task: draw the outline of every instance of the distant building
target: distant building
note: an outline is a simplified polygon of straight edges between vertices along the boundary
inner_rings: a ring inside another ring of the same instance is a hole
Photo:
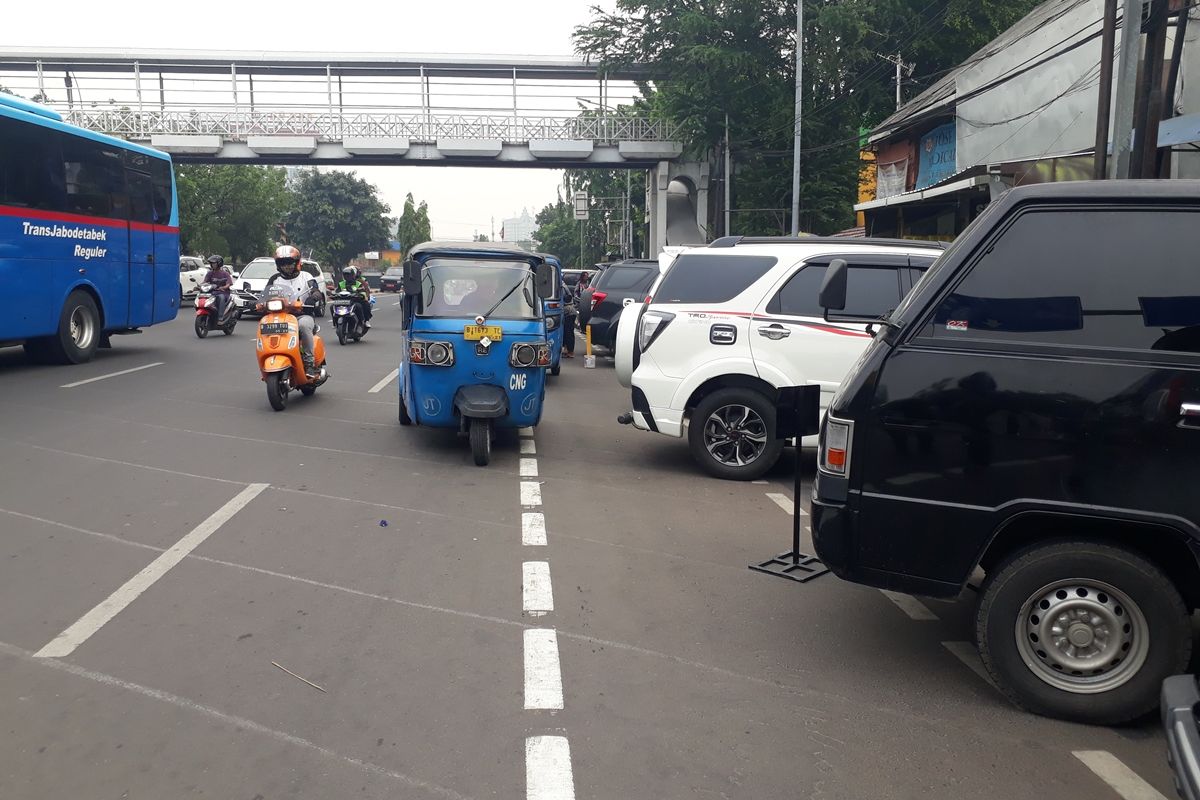
[[[510,242],[523,243],[529,243],[533,241],[538,225],[525,207],[520,216],[503,220],[501,230],[501,240]]]

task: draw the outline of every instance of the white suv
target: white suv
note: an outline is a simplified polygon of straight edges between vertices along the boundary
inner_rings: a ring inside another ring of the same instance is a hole
[[[725,479],[752,480],[764,475],[777,461],[783,444],[775,438],[775,403],[779,387],[819,383],[823,414],[843,379],[872,338],[865,325],[826,322],[817,298],[828,265],[837,258],[848,262],[847,315],[882,316],[892,310],[943,249],[940,243],[880,239],[725,237],[704,248],[691,248],[678,255],[653,291],[650,302],[625,309],[616,348],[616,370],[623,385],[631,387],[633,412],[621,419],[640,429],[682,438],[686,428],[692,455],[709,474]]]

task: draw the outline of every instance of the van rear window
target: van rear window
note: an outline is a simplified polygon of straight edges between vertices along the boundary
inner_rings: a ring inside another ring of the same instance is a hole
[[[766,274],[777,262],[776,257],[703,253],[681,255],[672,264],[655,295],[654,302],[683,304],[729,302]]]

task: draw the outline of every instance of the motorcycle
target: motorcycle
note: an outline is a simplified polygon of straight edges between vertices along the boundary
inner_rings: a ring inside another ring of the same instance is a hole
[[[200,338],[205,338],[211,330],[221,329],[226,335],[231,335],[241,314],[240,304],[237,297],[231,292],[219,319],[216,314],[217,302],[212,283],[204,283],[199,288],[199,293],[194,301],[195,309],[194,327],[196,335]]]
[[[262,379],[266,384],[268,400],[275,412],[286,409],[289,392],[296,388],[305,396],[312,396],[329,378],[323,341],[319,335],[319,325],[314,333],[313,355],[317,374],[311,377],[304,368],[299,341],[299,328],[297,316],[292,312],[300,310],[302,303],[289,301],[284,292],[275,291],[273,287],[269,287],[264,297],[263,307],[265,312],[259,323],[257,342],[257,354]]]
[[[330,306],[333,322],[337,336],[340,345],[345,345],[348,339],[357,342],[366,334],[368,330],[359,304],[354,293],[347,291],[340,291],[335,294]]]

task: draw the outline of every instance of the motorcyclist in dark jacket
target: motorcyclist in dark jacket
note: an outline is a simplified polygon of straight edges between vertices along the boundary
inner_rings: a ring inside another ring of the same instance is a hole
[[[365,327],[369,329],[371,325],[370,321],[372,316],[370,299],[371,295],[369,284],[361,276],[360,270],[352,265],[342,269],[342,278],[337,285],[337,291],[347,291],[355,294],[354,300],[364,320]]]
[[[207,260],[209,268],[204,277],[202,283],[212,284],[213,293],[217,306],[217,317],[219,321],[223,316],[227,304],[231,302],[230,292],[232,284],[232,277],[224,268],[223,256],[213,254]]]

